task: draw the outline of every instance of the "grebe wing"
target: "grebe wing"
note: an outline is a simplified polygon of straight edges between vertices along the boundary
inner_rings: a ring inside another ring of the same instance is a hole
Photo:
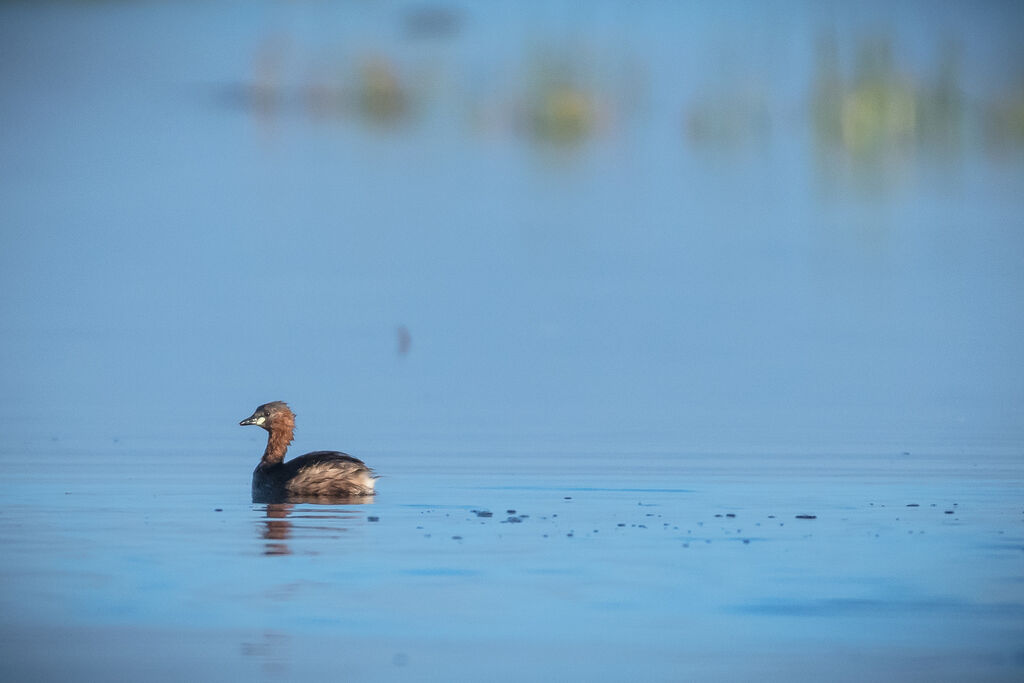
[[[359,459],[342,452],[334,451],[314,451],[297,457],[288,462],[301,462],[303,464],[310,464],[321,463],[330,461],[339,462],[347,462],[356,465],[365,466],[365,463]]]

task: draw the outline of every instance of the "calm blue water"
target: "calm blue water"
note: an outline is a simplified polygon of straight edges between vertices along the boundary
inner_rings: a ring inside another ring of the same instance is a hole
[[[0,661],[5,678],[290,679],[343,675],[353,679],[906,678],[1019,680],[1024,663],[1024,481],[1024,137],[1022,12],[1008,2],[959,7],[796,4],[786,7],[530,3],[443,6],[388,3],[8,3],[0,7],[0,424],[4,428],[0,582]],[[258,403],[287,399],[299,416],[295,453],[335,447],[362,457],[381,472],[380,497],[369,505],[270,507],[249,503],[249,475],[262,449],[260,434],[236,426]]]

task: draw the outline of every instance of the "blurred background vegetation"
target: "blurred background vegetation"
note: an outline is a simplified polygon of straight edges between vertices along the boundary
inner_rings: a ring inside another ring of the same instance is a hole
[[[517,136],[542,145],[579,146],[607,136],[629,137],[631,128],[650,125],[650,118],[636,114],[653,101],[668,108],[683,134],[678,144],[726,149],[764,144],[768,137],[810,133],[817,151],[869,165],[915,154],[951,158],[971,147],[1005,155],[1024,143],[1024,71],[1020,47],[1008,46],[1007,58],[969,90],[965,84],[964,45],[977,36],[958,35],[955,23],[904,39],[899,11],[888,18],[880,3],[843,11],[795,2],[774,12],[775,41],[737,45],[749,31],[747,20],[740,21],[735,39],[721,22],[715,25],[721,41],[707,36],[702,63],[680,64],[666,92],[651,92],[665,85],[664,72],[674,65],[654,62],[663,56],[644,43],[649,21],[660,13],[648,3],[598,3],[612,13],[613,27],[592,8],[579,8],[578,17],[565,5],[558,16],[562,31],[550,31],[550,17],[529,3],[515,11],[526,19],[500,35],[503,42],[491,51],[476,44],[502,30],[494,8],[475,13],[473,5],[438,5],[377,2],[348,8],[376,18],[379,37],[330,37],[330,23],[314,39],[276,26],[252,49],[250,77],[229,88],[232,100],[260,116],[364,123],[385,128],[415,125],[436,111],[454,114],[446,124],[470,136],[474,129]],[[814,46],[794,58],[785,42],[796,35],[798,47]],[[850,29],[850,17],[870,19],[866,28]],[[741,3],[731,3],[736,14],[757,9]],[[800,75],[796,81],[777,77],[787,69]],[[477,37],[481,22],[499,22]],[[539,15],[536,33],[529,31],[531,15]],[[344,32],[346,16],[334,20],[339,32]],[[667,21],[687,19],[669,10]],[[927,13],[927,2],[915,6]]]

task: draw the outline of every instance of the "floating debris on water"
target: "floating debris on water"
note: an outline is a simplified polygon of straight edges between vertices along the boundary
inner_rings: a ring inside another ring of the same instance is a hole
[[[379,517],[377,516],[368,516],[367,519],[368,522],[377,522],[379,521]]]
[[[800,514],[795,516],[795,518],[800,519],[816,519],[816,515],[802,514]]]

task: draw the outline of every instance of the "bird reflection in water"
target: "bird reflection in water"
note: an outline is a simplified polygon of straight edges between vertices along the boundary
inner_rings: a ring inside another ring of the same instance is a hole
[[[261,537],[266,541],[263,555],[289,555],[293,552],[288,541],[295,538],[297,533],[299,537],[323,539],[337,539],[350,530],[352,526],[366,523],[366,518],[360,509],[347,506],[367,504],[372,504],[373,496],[362,496],[339,499],[333,503],[340,507],[323,505],[323,498],[316,498],[316,508],[302,504],[307,501],[299,499],[288,502],[267,503],[264,507],[265,519],[262,523]],[[316,549],[306,549],[306,554],[317,554]]]
[[[263,632],[256,637],[247,639],[240,644],[241,655],[259,662],[264,677],[276,680],[283,680],[291,678],[289,668],[291,644],[290,636],[286,633],[270,630]]]

